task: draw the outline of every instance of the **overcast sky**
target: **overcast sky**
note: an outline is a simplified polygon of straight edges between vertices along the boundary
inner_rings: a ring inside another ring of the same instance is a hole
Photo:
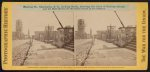
[[[77,30],[77,23],[78,19],[84,19],[86,27],[85,30],[88,34],[90,31],[91,28],[94,34],[95,34],[97,30],[106,30],[108,25],[112,24],[110,25],[116,26],[116,29],[122,26],[119,20],[114,12],[115,11],[107,10],[101,10],[97,11],[69,11],[55,11],[56,14],[61,22],[64,26],[70,25],[75,27],[75,30]],[[33,33],[34,35],[34,31],[44,31],[45,26],[49,25],[50,26],[54,26],[55,31],[60,26],[57,20],[52,12],[53,11],[41,11],[27,10],[19,9],[15,4],[13,7],[13,12],[12,10],[13,18],[12,16],[13,22],[12,28],[14,32],[15,30],[16,20],[20,19],[22,21],[23,27],[23,31],[26,35],[29,29],[32,35]],[[124,10],[122,11],[117,11],[117,12],[119,16],[123,22],[125,26],[131,25],[134,26],[136,25],[136,17],[135,10]]]

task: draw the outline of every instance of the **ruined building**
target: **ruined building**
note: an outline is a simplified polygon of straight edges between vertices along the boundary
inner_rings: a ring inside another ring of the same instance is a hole
[[[25,36],[22,31],[23,25],[22,26],[22,21],[20,20],[16,20],[16,30],[17,31],[13,32],[13,39],[20,39],[18,40],[23,39],[24,39]]]
[[[75,34],[75,38],[78,39],[85,39],[87,36],[85,30],[85,26],[84,19],[79,19],[78,22],[78,29]]]

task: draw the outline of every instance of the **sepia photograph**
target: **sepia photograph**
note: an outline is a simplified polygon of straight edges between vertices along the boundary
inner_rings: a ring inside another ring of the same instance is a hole
[[[136,14],[134,9],[126,10],[104,10],[82,11],[47,11],[40,11],[32,10],[20,9],[19,5],[13,5],[12,8],[12,65],[15,66],[136,66],[136,61],[137,63],[136,56],[136,21]]]
[[[74,59],[75,61],[74,52],[74,33],[73,20],[73,16],[71,12],[60,12],[48,11],[50,12],[40,11],[24,10],[20,10],[19,7],[20,6],[15,5],[14,4],[12,14],[13,12],[13,26],[12,31],[13,29],[12,36],[13,42],[12,53],[13,57],[11,58],[13,59],[12,62],[14,66],[74,66],[75,64]]]
[[[79,66],[135,66],[136,64],[136,18],[135,11],[133,10],[116,11],[110,10],[102,10],[98,11],[94,11],[76,12],[75,15],[76,22],[75,25],[75,43],[74,45],[76,57],[76,65]]]

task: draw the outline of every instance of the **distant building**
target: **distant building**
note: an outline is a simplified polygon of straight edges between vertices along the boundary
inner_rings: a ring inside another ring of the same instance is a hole
[[[48,40],[52,40],[53,38],[53,34],[52,34],[54,30],[54,26],[49,26],[49,25],[45,27],[45,39]]]
[[[118,30],[113,29],[115,30],[111,29],[113,30],[108,29],[103,31],[97,31],[97,33],[95,37],[98,39],[103,40],[107,42],[110,42],[115,44],[120,47],[123,47],[129,43],[136,40],[136,27],[132,27],[129,26],[125,27],[119,27]],[[111,32],[111,36],[110,34]]]
[[[86,39],[87,37],[87,35],[85,31],[85,26],[84,19],[79,19],[78,22],[78,31],[75,32],[75,38],[78,39]]]
[[[16,23],[16,32],[21,33],[22,33],[22,21],[21,20],[17,20]]]
[[[22,26],[22,21],[20,20],[16,20],[16,31],[12,33],[13,35],[13,39],[24,39],[25,36],[22,31],[23,25]]]
[[[44,41],[44,31],[35,31],[34,39],[36,40],[43,41]]]
[[[84,33],[85,31],[85,26],[84,19],[79,19],[78,22],[78,31],[80,31],[80,33]]]
[[[99,39],[103,40],[107,40],[107,35],[108,35],[107,31],[97,31],[97,33],[96,38]]]
[[[58,34],[58,31],[54,31],[54,26],[46,26],[44,31],[35,31],[34,39],[41,41],[47,42],[51,42],[55,40]]]
[[[49,25],[45,27],[45,31],[54,31],[54,26],[49,26]]]
[[[17,36],[17,32],[12,32],[12,39],[15,40],[17,39],[16,34]]]

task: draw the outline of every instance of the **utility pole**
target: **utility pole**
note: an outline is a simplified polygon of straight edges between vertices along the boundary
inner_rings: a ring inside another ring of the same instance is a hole
[[[92,38],[92,29],[90,29],[90,38]]]
[[[30,40],[30,32],[28,28],[28,37]]]
[[[108,38],[111,39],[111,35],[112,29],[116,26],[112,26],[110,23],[110,26],[107,26],[108,34]]]
[[[32,43],[30,35],[30,30],[28,28],[28,35],[30,47],[32,44]]]
[[[48,33],[47,38],[48,42],[49,40],[49,33],[50,27],[48,23],[47,35]]]

